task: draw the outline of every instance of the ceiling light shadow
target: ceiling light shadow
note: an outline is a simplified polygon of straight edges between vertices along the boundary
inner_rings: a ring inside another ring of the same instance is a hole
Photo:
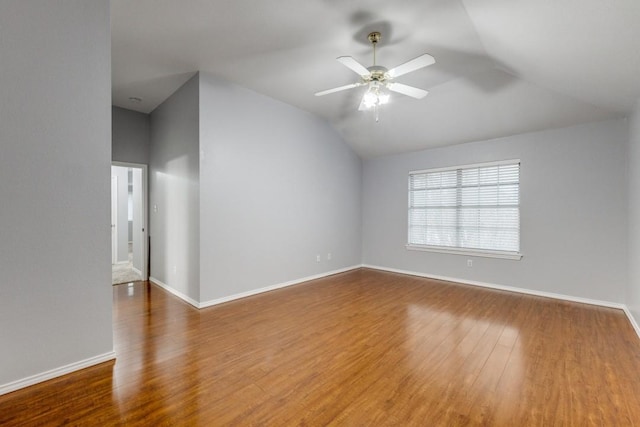
[[[518,78],[517,73],[505,64],[490,57],[488,55],[464,51],[447,47],[430,44],[426,50],[436,58],[436,63],[428,70],[433,70],[437,76],[431,78],[429,87],[433,88],[453,80],[461,78],[466,80],[477,88],[487,93],[491,93],[499,91]],[[484,72],[492,70],[501,71],[504,76],[500,79],[487,80],[482,77],[487,73]]]
[[[368,35],[373,32],[378,32],[382,35],[378,46],[392,46],[400,43],[408,37],[404,36],[400,36],[395,33],[393,29],[393,25],[388,21],[378,21],[376,22],[368,23],[361,26],[361,27],[353,36],[353,40],[362,45],[371,46],[371,43],[368,38]]]

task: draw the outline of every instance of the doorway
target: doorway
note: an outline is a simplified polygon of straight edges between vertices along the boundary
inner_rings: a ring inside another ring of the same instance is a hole
[[[147,166],[142,164],[113,162],[111,170],[112,180],[112,218],[111,222],[112,234],[112,284],[126,283],[148,279],[147,189]]]

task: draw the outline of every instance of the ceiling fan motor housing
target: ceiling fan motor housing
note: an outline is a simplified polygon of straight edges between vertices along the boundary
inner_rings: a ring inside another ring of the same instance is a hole
[[[366,77],[366,81],[383,81],[388,79],[389,77],[387,74],[388,70],[386,67],[374,65],[366,68],[370,73],[370,75]]]

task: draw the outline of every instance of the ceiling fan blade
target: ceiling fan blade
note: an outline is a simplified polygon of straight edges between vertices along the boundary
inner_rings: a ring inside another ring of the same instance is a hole
[[[363,77],[370,75],[370,71],[363,65],[356,61],[353,57],[347,56],[342,56],[337,58],[338,61],[359,75]]]
[[[411,86],[406,85],[404,84],[392,82],[387,84],[387,88],[392,91],[418,99],[424,98],[428,93],[428,91]]]
[[[432,55],[427,54],[423,54],[396,67],[391,69],[386,73],[392,78],[394,78],[408,73],[430,65],[435,64],[435,60]]]
[[[321,96],[341,91],[357,87],[362,85],[362,83],[357,82],[359,83],[355,83],[338,87],[318,92],[315,93],[315,96]]]

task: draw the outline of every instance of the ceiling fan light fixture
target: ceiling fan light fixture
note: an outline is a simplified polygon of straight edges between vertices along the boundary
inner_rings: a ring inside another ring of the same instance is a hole
[[[378,101],[378,97],[374,92],[368,91],[364,94],[363,100],[364,106],[368,109],[373,107],[378,104],[379,100]]]
[[[380,84],[372,84],[378,82],[371,82],[369,89],[365,93],[363,97],[363,104],[367,109],[379,106],[388,103],[389,99],[389,94],[383,90]]]

